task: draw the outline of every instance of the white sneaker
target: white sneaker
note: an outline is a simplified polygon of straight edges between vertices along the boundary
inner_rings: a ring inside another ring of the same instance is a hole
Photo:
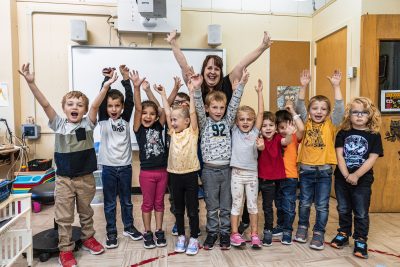
[[[178,235],[177,241],[175,247],[175,252],[182,253],[186,251],[186,237],[184,235],[180,235],[179,237]]]
[[[199,243],[197,238],[190,238],[188,246],[186,250],[186,254],[189,255],[196,255],[198,253],[199,249]]]

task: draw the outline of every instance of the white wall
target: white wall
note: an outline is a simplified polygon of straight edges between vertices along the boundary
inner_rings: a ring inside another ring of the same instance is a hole
[[[367,14],[365,13],[374,14],[400,14],[400,1],[398,0],[363,0],[362,3],[362,14]]]

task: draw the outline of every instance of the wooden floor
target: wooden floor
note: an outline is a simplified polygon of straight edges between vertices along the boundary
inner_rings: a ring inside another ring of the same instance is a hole
[[[129,266],[151,258],[162,256],[159,259],[140,266],[199,266],[203,267],[208,266],[323,266],[400,266],[400,258],[371,252],[368,260],[358,259],[352,255],[352,245],[341,250],[334,249],[328,246],[322,251],[311,250],[307,244],[294,243],[291,247],[283,245],[279,242],[274,242],[271,247],[264,247],[260,250],[255,251],[248,247],[241,249],[232,248],[228,251],[221,251],[218,247],[211,251],[200,250],[199,254],[191,257],[184,254],[174,255],[167,255],[174,250],[175,237],[169,233],[174,223],[174,218],[169,211],[169,203],[166,196],[165,200],[166,206],[166,213],[164,221],[164,228],[167,233],[167,248],[144,249],[142,241],[134,241],[122,236],[122,226],[119,210],[117,216],[120,246],[116,249],[108,250],[102,255],[94,256],[85,251],[81,250],[75,253],[79,266],[97,267],[104,266],[110,267],[117,266]],[[394,254],[400,254],[400,213],[376,213],[370,215],[371,221],[369,240],[369,248],[383,251]],[[47,206],[39,213],[32,215],[33,234],[53,226],[53,206]],[[98,205],[93,207],[95,212],[94,219],[95,223],[96,237],[100,242],[105,243],[105,219],[102,205]],[[330,213],[325,240],[329,241],[335,236],[338,223],[338,218],[336,208],[336,200],[332,198],[330,202]],[[143,230],[143,226],[140,213],[141,196],[133,195],[135,225],[139,230]],[[200,239],[201,243],[205,238],[205,205],[203,200],[200,200],[200,226],[202,233]],[[41,262],[35,257],[33,266],[58,266],[57,258],[53,257],[47,262]],[[21,257],[14,266],[26,266],[26,261]],[[259,232],[262,233],[263,217],[261,212],[259,223]],[[74,224],[78,225],[78,216],[76,215]],[[310,217],[314,218],[314,211]],[[294,224],[297,225],[297,217]],[[250,238],[247,232],[246,237]]]

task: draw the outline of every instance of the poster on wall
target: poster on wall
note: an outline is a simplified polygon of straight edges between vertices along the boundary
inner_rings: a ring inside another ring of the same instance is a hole
[[[278,86],[277,89],[277,106],[279,110],[284,109],[287,102],[288,101],[290,100],[295,105],[296,101],[297,103],[298,95],[300,90],[300,86]]]
[[[0,107],[8,107],[9,105],[9,101],[8,88],[7,83],[0,83]]]
[[[380,105],[380,111],[383,113],[393,113],[400,114],[400,90],[382,90],[381,92]]]

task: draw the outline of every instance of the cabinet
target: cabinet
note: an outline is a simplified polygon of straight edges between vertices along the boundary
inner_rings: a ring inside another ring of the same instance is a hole
[[[31,194],[21,194],[15,195],[11,194],[9,198],[0,204],[0,267],[10,266],[25,252],[28,266],[32,266],[33,255],[31,221]],[[25,219],[25,224],[20,220]]]

